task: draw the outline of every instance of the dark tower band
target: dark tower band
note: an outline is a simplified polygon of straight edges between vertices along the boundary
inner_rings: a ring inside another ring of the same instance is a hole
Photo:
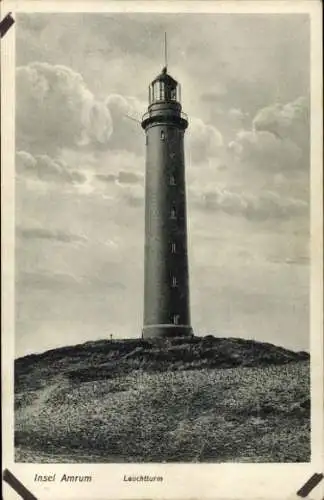
[[[149,86],[149,101],[148,112],[143,116],[142,125],[146,134],[145,222],[145,269],[144,292],[144,315],[143,338],[193,335],[190,320],[189,279],[188,266],[186,201],[184,147],[184,133],[188,125],[187,116],[181,111],[180,86],[163,68],[162,72]]]

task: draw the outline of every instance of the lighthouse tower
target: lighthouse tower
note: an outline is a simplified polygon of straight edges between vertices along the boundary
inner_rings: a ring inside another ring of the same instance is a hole
[[[142,125],[146,135],[145,219],[145,265],[144,294],[144,315],[143,338],[154,338],[175,337],[193,335],[190,320],[189,282],[188,267],[186,199],[184,149],[184,134],[188,124],[187,116],[182,112],[180,91],[180,85],[168,73],[165,66],[149,87],[149,107],[142,119]]]

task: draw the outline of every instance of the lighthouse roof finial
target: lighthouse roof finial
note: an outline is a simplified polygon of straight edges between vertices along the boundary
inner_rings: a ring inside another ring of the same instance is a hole
[[[161,71],[161,73],[153,80],[152,84],[153,84],[158,81],[167,83],[169,85],[173,87],[177,86],[177,81],[168,74],[168,62],[167,55],[168,57],[167,50],[167,34],[165,31],[164,36],[164,54],[165,64]]]
[[[165,31],[164,43],[164,47],[165,63],[165,67],[163,68],[163,72],[167,73],[167,34]]]

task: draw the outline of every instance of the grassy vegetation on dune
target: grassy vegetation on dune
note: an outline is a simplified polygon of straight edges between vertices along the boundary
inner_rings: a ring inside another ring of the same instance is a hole
[[[139,369],[128,372],[115,373],[114,377],[85,380],[77,380],[62,369],[55,378],[47,373],[46,384],[40,380],[28,391],[20,372],[20,385],[17,389],[15,418],[16,430],[17,460],[33,461],[34,453],[26,454],[24,450],[35,450],[42,454],[42,461],[51,461],[51,452],[57,454],[61,453],[62,461],[82,461],[123,462],[200,461],[221,462],[232,461],[271,462],[285,462],[308,461],[310,457],[309,428],[309,361],[301,361],[280,365],[272,365],[260,367],[240,367],[225,369],[203,368],[199,370],[146,371]],[[31,374],[26,370],[25,375],[30,380]],[[85,368],[78,363],[76,369]]]
[[[38,354],[29,355],[15,360],[15,386],[16,392],[22,392],[47,386],[58,374],[63,375],[76,382],[113,378],[117,376],[122,376],[135,370],[150,372],[197,370],[208,368],[258,367],[283,364],[296,361],[309,360],[309,355],[304,352],[294,352],[271,344],[236,338],[219,338],[211,336],[203,337],[181,338],[173,338],[161,341],[157,340],[127,339],[110,341],[106,340],[88,342],[79,345],[63,347]]]

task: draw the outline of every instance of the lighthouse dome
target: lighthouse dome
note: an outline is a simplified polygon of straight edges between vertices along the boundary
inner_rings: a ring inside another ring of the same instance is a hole
[[[164,67],[159,75],[154,79],[152,83],[154,83],[158,81],[161,81],[166,83],[171,84],[175,86],[177,85],[177,81],[170,76],[167,72],[167,67]]]

